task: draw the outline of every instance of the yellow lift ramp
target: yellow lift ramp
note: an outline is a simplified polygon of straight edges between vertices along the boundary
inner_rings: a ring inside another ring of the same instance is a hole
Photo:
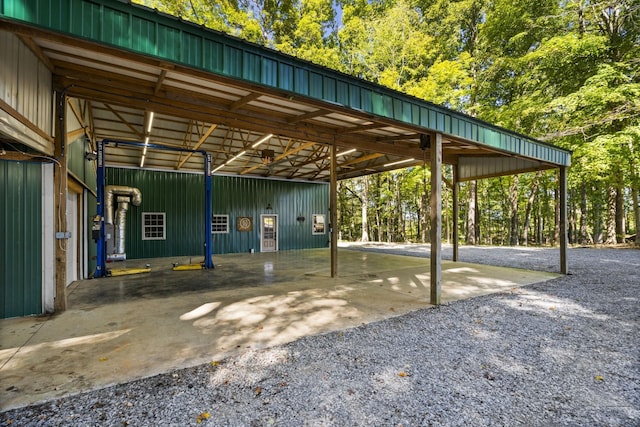
[[[204,268],[204,261],[203,261],[199,263],[191,263],[191,259],[189,264],[184,264],[174,263],[173,266],[172,270],[175,271],[187,271],[200,270]]]
[[[129,268],[107,269],[107,276],[114,277],[118,276],[131,275],[137,274],[150,273],[151,269],[147,263],[147,266],[143,268]]]

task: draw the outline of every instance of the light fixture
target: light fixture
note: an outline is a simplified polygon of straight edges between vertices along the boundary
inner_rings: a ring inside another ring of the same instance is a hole
[[[409,158],[411,159],[406,159],[398,161],[385,164],[384,163],[384,167],[396,166],[397,165],[406,163],[416,160],[413,158]]]
[[[271,203],[268,203],[266,207],[266,211],[271,212],[273,208],[272,209]]]
[[[336,154],[337,157],[345,155],[352,153],[356,151],[356,148],[352,148],[352,149],[347,150]]]
[[[246,154],[246,150],[244,150],[224,163],[213,169],[211,173],[214,173],[222,168],[227,165],[239,158],[245,154]]]
[[[97,159],[97,153],[94,151],[89,151],[91,152],[87,152],[83,155],[86,160],[93,161]],[[2,155],[4,155],[4,147],[2,150]]]
[[[273,137],[273,134],[269,134],[267,135],[266,135],[255,143],[253,144],[251,148],[255,148],[257,147],[268,140],[272,137]]]
[[[147,126],[147,133],[150,133],[152,128],[153,120],[154,116],[154,112],[150,112],[149,114]]]
[[[239,158],[245,154],[246,154],[246,150],[241,152],[226,162],[225,165],[227,165]]]

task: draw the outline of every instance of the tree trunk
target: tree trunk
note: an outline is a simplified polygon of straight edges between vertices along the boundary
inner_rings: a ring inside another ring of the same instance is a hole
[[[368,225],[368,194],[369,192],[368,177],[366,176],[362,178],[361,212],[362,223],[361,238],[361,242],[369,242]]]
[[[624,243],[626,234],[625,218],[624,195],[624,189],[620,186],[616,188],[615,211],[615,229],[616,239],[617,243]]]
[[[590,243],[589,236],[587,228],[587,192],[586,183],[583,182],[580,189],[581,193],[580,198],[580,220],[579,243],[583,245]]]
[[[640,198],[638,188],[634,187],[632,189],[632,198],[634,218],[635,232],[635,245],[640,246]]]
[[[524,246],[527,246],[529,238],[528,232],[530,227],[531,221],[531,214],[537,194],[539,185],[539,180],[542,172],[537,172],[531,187],[531,191],[526,205],[525,212],[525,219],[523,227],[523,236],[522,241]]]
[[[474,181],[470,181],[468,186],[469,190],[469,195],[467,217],[467,223],[465,240],[466,244],[472,245],[476,245],[477,243],[476,227],[477,227],[476,217],[477,213],[476,214],[477,206],[476,207],[477,199],[477,183],[474,179]]]
[[[616,231],[616,189],[612,186],[608,188],[608,195],[607,202],[608,208],[607,225],[606,223],[607,234],[605,244],[617,244]]]
[[[518,186],[519,178],[516,174],[509,192],[510,219],[509,236],[509,244],[512,246],[518,246]]]
[[[421,210],[422,214],[420,220],[422,224],[421,231],[421,242],[425,244],[428,240],[430,226],[430,205],[428,197],[427,186],[426,169],[423,164],[423,178],[421,196]]]
[[[554,217],[555,222],[554,231],[554,235],[553,244],[559,241],[560,235],[560,196],[558,187],[556,186],[554,189],[554,202],[555,200]]]

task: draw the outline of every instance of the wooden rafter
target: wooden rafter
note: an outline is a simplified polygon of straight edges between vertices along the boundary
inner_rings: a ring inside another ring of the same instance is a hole
[[[108,104],[103,104],[106,106],[108,110],[110,110],[112,114],[113,114],[133,132],[137,135],[140,140],[144,140],[144,134],[136,129],[133,125],[126,120],[119,112],[114,109]]]
[[[307,142],[296,147],[281,154],[274,158],[273,164],[279,161],[299,152],[300,151],[310,147],[317,144],[313,142]],[[242,171],[241,174],[246,174],[267,165],[261,164],[254,166]]]
[[[287,120],[291,124],[310,119],[321,116],[331,113],[330,111],[322,109],[306,113],[296,116],[292,117]]]
[[[217,124],[212,124],[206,132],[202,135],[198,141],[191,150],[198,150],[200,146],[204,143],[209,136],[213,133],[217,126]],[[189,152],[188,154],[187,152],[185,158],[181,160],[176,169],[180,169],[184,164],[193,154],[194,153]]]
[[[259,93],[257,93],[253,92],[255,93],[250,93],[247,95],[232,103],[229,107],[229,111],[234,111],[254,100],[260,97],[262,95]]]
[[[54,73],[55,69],[54,65],[52,63],[39,46],[35,43],[31,37],[24,35],[19,34],[18,36],[23,43],[30,49],[47,68],[51,73]]]
[[[162,69],[162,70],[156,82],[154,89],[154,94],[158,94],[159,93],[167,74],[167,69]]]

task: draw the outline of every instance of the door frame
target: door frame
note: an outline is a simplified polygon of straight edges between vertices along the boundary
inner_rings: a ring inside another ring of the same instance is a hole
[[[275,247],[274,251],[268,251],[271,252],[277,252],[279,249],[279,221],[278,214],[260,214],[260,234],[259,232],[260,239],[260,252],[264,252],[264,240],[263,236],[264,224],[264,218],[269,217],[273,217],[275,220]]]

